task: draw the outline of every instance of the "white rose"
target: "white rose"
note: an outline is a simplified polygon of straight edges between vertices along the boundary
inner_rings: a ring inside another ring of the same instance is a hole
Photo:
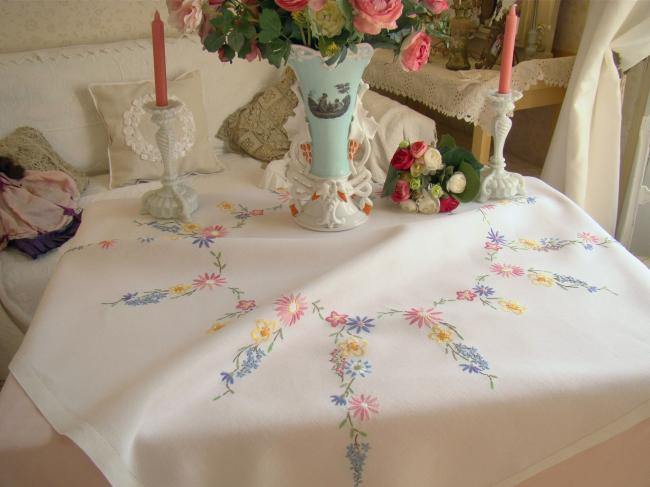
[[[438,213],[440,208],[439,198],[433,198],[429,195],[425,194],[426,195],[418,199],[417,205],[419,212],[426,214],[431,214]]]
[[[416,212],[417,211],[417,207],[416,203],[412,200],[408,199],[409,200],[402,201],[400,204],[401,209],[407,212],[412,213]]]
[[[437,149],[433,148],[429,148],[424,154],[423,159],[424,165],[427,171],[434,172],[443,168],[444,166],[442,161],[442,157],[440,153]]]
[[[447,191],[451,193],[460,194],[465,190],[466,186],[466,179],[465,175],[461,172],[455,172],[449,179],[447,182]]]

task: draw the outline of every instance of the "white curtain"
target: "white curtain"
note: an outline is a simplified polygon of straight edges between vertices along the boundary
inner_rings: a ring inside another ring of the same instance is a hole
[[[614,50],[620,57],[619,68],[625,71],[650,54],[650,0],[592,0],[571,78],[542,173],[542,179],[563,192],[581,206],[609,232],[614,233],[617,213],[620,163],[621,99],[619,75],[614,60]]]

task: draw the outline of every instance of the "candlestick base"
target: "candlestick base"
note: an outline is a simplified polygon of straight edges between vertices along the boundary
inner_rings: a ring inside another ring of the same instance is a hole
[[[145,108],[152,113],[152,120],[159,128],[156,134],[156,139],[161,155],[163,166],[162,187],[148,192],[143,195],[141,213],[150,215],[156,218],[171,219],[177,219],[183,221],[188,221],[191,215],[198,207],[198,195],[193,189],[181,183],[173,166],[172,148],[174,144],[174,135],[172,127],[173,122],[181,106],[180,102],[173,100],[169,100],[168,106],[160,107],[153,103],[146,104]]]
[[[525,180],[520,174],[509,172],[505,170],[506,165],[503,153],[506,138],[511,128],[512,124],[510,117],[514,109],[516,101],[522,98],[522,93],[517,91],[505,94],[494,91],[488,97],[496,112],[493,129],[494,151],[487,166],[481,170],[481,183],[478,201],[484,202],[490,199],[511,199],[520,195],[525,195]]]

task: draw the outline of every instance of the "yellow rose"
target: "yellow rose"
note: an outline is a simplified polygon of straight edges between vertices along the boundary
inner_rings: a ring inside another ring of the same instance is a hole
[[[313,21],[316,26],[319,33],[326,37],[334,37],[340,34],[345,24],[345,18],[339,8],[336,1],[329,0],[321,10],[312,13]]]

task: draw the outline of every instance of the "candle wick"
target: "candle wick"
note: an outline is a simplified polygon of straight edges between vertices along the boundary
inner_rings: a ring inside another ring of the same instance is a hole
[[[158,10],[155,11],[154,20],[157,21],[161,21],[160,16]]]

